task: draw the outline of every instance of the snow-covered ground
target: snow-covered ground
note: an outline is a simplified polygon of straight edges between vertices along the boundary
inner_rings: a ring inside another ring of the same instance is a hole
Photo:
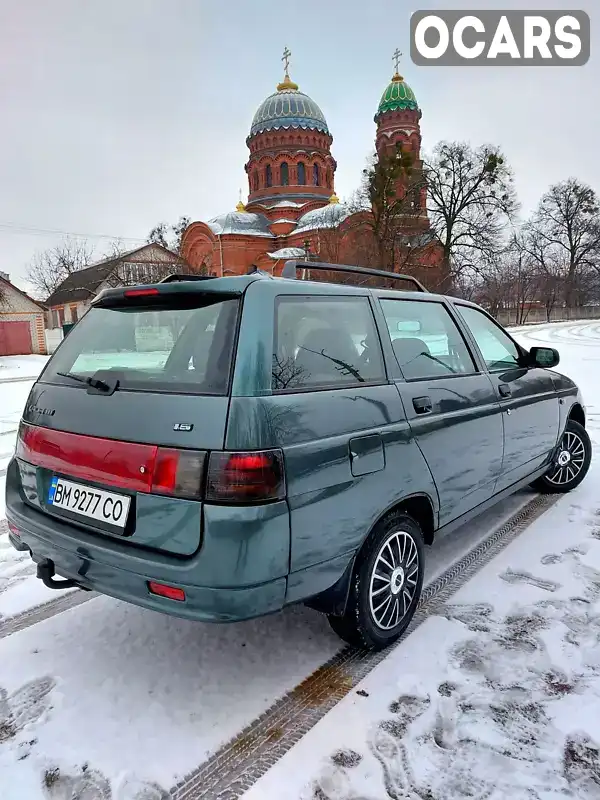
[[[598,798],[600,793],[600,630],[600,500],[596,499],[600,461],[595,459],[589,476],[579,489],[563,499],[461,589],[452,601],[413,632],[353,691],[246,793],[245,800],[361,800],[387,798],[410,800]],[[162,800],[171,786],[341,648],[324,618],[303,608],[236,626],[212,626],[176,620],[106,598],[97,598],[0,640],[0,799],[14,800]],[[600,372],[600,323],[570,323],[520,330],[517,337],[525,344],[550,343],[561,350],[561,369],[580,383],[586,400],[591,435],[600,446]],[[57,595],[26,574],[28,562],[5,547],[6,537],[0,536],[0,615],[8,616]],[[520,494],[461,530],[429,553],[428,577],[436,575],[532,496]],[[0,419],[14,429],[31,383],[0,383]],[[14,446],[14,433],[0,437],[0,454]]]
[[[596,457],[586,480],[576,491],[565,497],[463,587],[448,604],[422,624],[325,717],[244,795],[244,800],[371,800],[389,798],[396,800],[534,800],[600,798],[600,457]],[[597,453],[600,443],[600,323],[544,325],[516,333],[523,345],[548,344],[560,349],[562,369],[579,383],[587,405],[588,427]]]
[[[35,568],[29,557],[17,552],[9,545],[3,522],[5,511],[5,495],[4,491],[6,469],[14,451],[19,421],[27,398],[36,377],[48,361],[47,357],[35,356],[0,357],[0,618],[18,613],[32,606],[52,598],[55,594],[35,578]]]
[[[29,379],[34,380],[48,361],[48,356],[30,355],[28,356],[16,356],[12,357],[0,356],[0,383],[5,382],[11,382],[15,380],[25,380]]]
[[[385,798],[408,800],[502,800],[566,798],[600,798],[600,499],[597,492],[600,471],[598,462],[579,492],[557,504],[454,595],[451,602],[429,618],[301,740],[244,796],[244,800],[361,800]]]

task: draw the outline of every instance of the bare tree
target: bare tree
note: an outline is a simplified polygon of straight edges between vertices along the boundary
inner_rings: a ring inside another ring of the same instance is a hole
[[[600,208],[597,195],[591,187],[574,178],[570,178],[554,185],[544,194],[535,213],[526,227],[528,251],[538,264],[545,275],[552,278],[555,284],[562,283],[564,303],[569,310],[582,300],[582,290],[591,273],[600,273]]]
[[[392,152],[371,155],[363,172],[361,185],[350,201],[350,210],[354,213],[363,213],[363,226],[368,229],[368,235],[363,240],[362,265],[393,271],[413,262],[416,255],[403,245],[403,240],[416,221],[420,213],[419,195],[424,185],[424,179],[412,153],[404,150],[399,142]]]
[[[160,223],[153,228],[148,235],[147,242],[153,242],[159,244],[177,254],[181,255],[181,243],[184,232],[191,223],[191,219],[186,216],[181,216],[177,223],[172,224]]]
[[[67,276],[89,265],[93,255],[93,250],[86,242],[79,239],[65,239],[59,244],[43,252],[39,252],[34,256],[27,269],[27,279],[35,288],[40,295],[46,298],[65,280]]]
[[[443,249],[445,272],[452,278],[470,269],[477,269],[483,254],[488,257],[501,250],[507,226],[518,207],[512,173],[498,147],[487,145],[474,149],[468,143],[454,142],[440,142],[435,148],[432,155],[425,160],[425,175],[428,191],[428,212],[432,228]]]
[[[521,325],[525,323],[532,306],[538,296],[542,277],[538,268],[527,249],[527,240],[523,233],[516,232],[512,234],[505,252],[505,257],[508,263],[507,276],[510,283],[510,300],[516,311],[516,324]]]

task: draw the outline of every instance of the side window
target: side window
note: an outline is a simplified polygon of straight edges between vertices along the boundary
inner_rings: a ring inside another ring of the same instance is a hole
[[[457,305],[458,310],[468,326],[480,350],[488,368],[492,371],[497,370],[502,370],[519,366],[519,352],[515,344],[506,333],[483,313],[477,309],[465,306]]]
[[[381,348],[369,300],[364,297],[294,296],[281,296],[276,301],[272,386],[274,392],[323,388],[339,388],[367,383],[377,383],[387,381]]]
[[[422,379],[463,374],[471,374],[477,371],[476,367],[460,332],[444,305],[437,302],[428,302],[386,299],[382,298],[381,303],[395,354],[405,379]]]

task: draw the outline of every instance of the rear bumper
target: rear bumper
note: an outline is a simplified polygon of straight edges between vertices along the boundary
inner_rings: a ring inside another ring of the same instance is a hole
[[[279,611],[284,605],[288,579],[284,577],[254,586],[236,587],[204,587],[190,582],[191,574],[189,562],[169,559],[143,551],[129,551],[126,558],[92,536],[76,540],[68,531],[69,526],[55,520],[11,497],[6,509],[7,519],[19,530],[19,537],[9,534],[10,543],[19,551],[29,550],[35,562],[47,559],[53,562],[57,576],[75,581],[84,587],[142,607],[184,618],[207,622],[231,622],[254,618]],[[148,589],[148,581],[158,581],[184,590],[186,598],[183,602],[168,599],[151,594]]]

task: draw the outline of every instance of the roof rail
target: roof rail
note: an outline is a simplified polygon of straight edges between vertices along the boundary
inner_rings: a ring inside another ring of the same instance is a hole
[[[174,273],[169,275],[162,279],[159,283],[168,283],[180,281],[197,281],[213,279],[213,276],[208,276],[193,274],[186,274]]]
[[[297,279],[296,272],[299,269],[308,270],[331,271],[352,273],[358,275],[373,276],[390,279],[407,281],[415,285],[417,291],[429,293],[423,284],[414,277],[409,275],[381,270],[350,265],[336,264],[331,264],[323,262],[314,262],[302,260],[288,260],[285,263],[282,273],[282,278]]]

